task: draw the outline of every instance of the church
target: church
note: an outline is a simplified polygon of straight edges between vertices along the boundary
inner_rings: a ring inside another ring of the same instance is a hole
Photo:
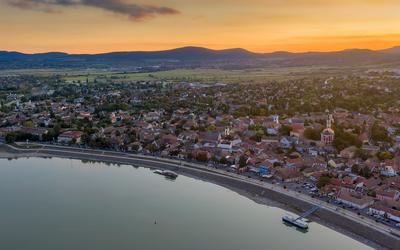
[[[335,133],[331,127],[332,125],[333,120],[333,116],[330,114],[327,120],[326,128],[321,132],[321,142],[325,145],[331,145],[333,142],[335,135]]]

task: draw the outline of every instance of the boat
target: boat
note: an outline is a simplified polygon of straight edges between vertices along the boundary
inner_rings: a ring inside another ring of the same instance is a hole
[[[295,218],[294,216],[290,215],[285,215],[282,217],[282,221],[295,226],[301,229],[308,229],[308,223],[302,218]]]
[[[155,170],[154,173],[157,174],[162,175],[169,178],[174,179],[176,179],[178,176],[179,175],[174,172],[166,170]]]
[[[160,175],[164,172],[161,170],[156,170],[152,173],[159,174],[160,174]]]

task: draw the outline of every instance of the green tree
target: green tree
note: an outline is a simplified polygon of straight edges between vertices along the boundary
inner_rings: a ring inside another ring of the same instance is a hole
[[[323,187],[329,183],[331,178],[330,177],[326,175],[323,175],[319,177],[316,184],[317,188],[319,188],[319,189]]]
[[[17,137],[16,133],[12,132],[13,133],[8,133],[5,138],[6,143],[9,144],[14,143],[16,141]]]
[[[304,132],[304,133],[305,138],[312,140],[320,140],[320,131],[316,129],[310,128],[306,128]]]
[[[247,157],[243,155],[241,157],[240,155],[239,162],[239,168],[243,168],[247,166]]]
[[[279,129],[279,133],[283,136],[289,136],[291,131],[292,131],[292,128],[291,127],[286,125],[282,125]]]
[[[352,171],[352,173],[359,174],[360,168],[358,164],[354,164],[351,169]]]
[[[385,128],[381,127],[376,121],[371,128],[371,136],[372,140],[376,141],[387,142],[391,142],[391,139],[388,134]]]
[[[365,167],[361,169],[359,174],[364,177],[368,179],[369,178],[371,177],[371,173],[369,168],[367,167]]]
[[[227,157],[222,157],[220,160],[220,164],[227,165],[228,163],[227,159],[225,158]]]

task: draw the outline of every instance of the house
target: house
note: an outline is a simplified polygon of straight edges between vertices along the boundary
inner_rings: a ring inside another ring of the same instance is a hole
[[[296,158],[291,158],[287,159],[286,163],[286,167],[291,168],[296,168],[303,167],[304,165],[304,161],[302,157],[298,157]]]
[[[357,151],[357,147],[353,146],[351,146],[346,148],[341,151],[340,152],[340,157],[347,159],[351,159],[355,157]]]
[[[290,132],[290,136],[297,137],[301,137],[303,134],[305,130],[304,124],[298,123],[296,123],[291,125],[292,130]]]
[[[160,119],[161,115],[159,112],[155,112],[155,111],[153,112],[149,112],[145,114],[144,118],[146,122],[150,122],[157,121]]]
[[[283,137],[280,141],[280,146],[283,148],[290,148],[296,144],[298,143],[298,138],[294,137]]]
[[[400,222],[400,210],[394,209],[389,207],[382,203],[377,203],[379,204],[375,204],[370,207],[368,212],[372,215],[378,215],[392,220],[396,222]]]
[[[77,119],[81,119],[80,120],[84,119],[88,119],[90,121],[92,120],[92,116],[90,112],[87,112],[83,111],[79,113],[77,117]]]
[[[270,117],[266,118],[264,122],[263,123],[264,126],[268,128],[273,128],[277,130],[280,128],[279,116],[277,115],[273,115]]]
[[[372,197],[357,193],[352,192],[342,189],[341,189],[338,195],[337,200],[348,206],[358,209],[363,209],[373,204],[374,203],[374,199]]]
[[[303,179],[303,176],[301,172],[296,169],[288,168],[281,168],[277,170],[274,176],[279,180],[283,182],[292,182],[299,181]]]
[[[376,190],[374,189],[378,188],[381,183],[381,179],[374,177],[367,179],[363,177],[357,177],[356,182],[362,183],[362,186],[366,188],[367,189],[372,190]],[[362,180],[360,179],[363,178]]]
[[[58,142],[61,143],[74,143],[78,144],[81,142],[81,138],[83,134],[83,132],[79,131],[68,131],[64,132],[58,136]]]
[[[279,132],[278,129],[274,128],[268,128],[267,127],[266,132],[268,135],[274,135],[272,136],[278,135]]]
[[[6,137],[7,134],[10,133],[16,132],[20,131],[20,127],[1,127],[0,130],[0,137]]]
[[[383,186],[378,189],[375,190],[377,199],[383,201],[393,201],[398,200],[400,196],[400,192],[399,191],[389,187],[388,187]]]
[[[162,144],[169,145],[176,144],[178,142],[178,138],[175,135],[171,134],[165,134],[161,136],[161,138]]]
[[[395,164],[394,160],[385,160],[385,162],[381,164],[381,175],[385,176],[386,177],[392,177],[397,176],[397,172],[395,168],[394,168],[396,164]]]
[[[43,136],[47,134],[48,132],[48,130],[47,129],[39,128],[32,128],[24,127],[22,128],[21,128],[20,132],[26,134],[30,134],[36,137],[40,140],[43,140]]]
[[[374,155],[380,151],[380,147],[379,146],[367,145],[363,145],[362,148],[362,150],[369,154]]]
[[[221,140],[218,145],[218,148],[231,152],[232,150],[232,146],[233,148],[232,142],[228,140]]]
[[[218,132],[200,132],[199,135],[199,142],[206,145],[213,145],[217,146],[219,141],[221,138],[221,134]]]

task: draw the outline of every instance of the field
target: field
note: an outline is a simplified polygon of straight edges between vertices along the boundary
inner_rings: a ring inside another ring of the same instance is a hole
[[[197,81],[213,83],[218,82],[229,83],[246,82],[250,83],[270,81],[274,80],[279,81],[294,79],[304,78],[312,76],[315,77],[322,77],[331,76],[343,71],[343,69],[335,68],[313,67],[271,67],[267,68],[258,68],[235,70],[207,69],[180,69],[165,71],[160,71],[147,73],[127,72],[97,71],[81,73],[69,73],[63,78],[68,81],[74,82],[79,81],[84,82],[88,79],[88,82],[93,82],[96,80],[97,82],[118,81],[122,82],[137,81],[162,80],[185,81]]]
[[[161,80],[184,81],[198,81],[212,83],[220,82],[225,83],[250,83],[270,81],[281,81],[293,79],[316,77],[328,77],[336,75],[340,75],[364,72],[367,68],[347,68],[335,67],[313,66],[304,66],[300,67],[276,67],[254,68],[233,70],[213,69],[178,69],[165,71],[147,72],[126,72],[106,70],[99,70],[93,69],[89,70],[77,69],[46,69],[16,70],[0,71],[0,75],[14,75],[23,74],[48,76],[53,75],[59,75],[65,80],[71,82],[84,82],[88,81],[89,83],[98,82],[120,82],[143,81]]]

